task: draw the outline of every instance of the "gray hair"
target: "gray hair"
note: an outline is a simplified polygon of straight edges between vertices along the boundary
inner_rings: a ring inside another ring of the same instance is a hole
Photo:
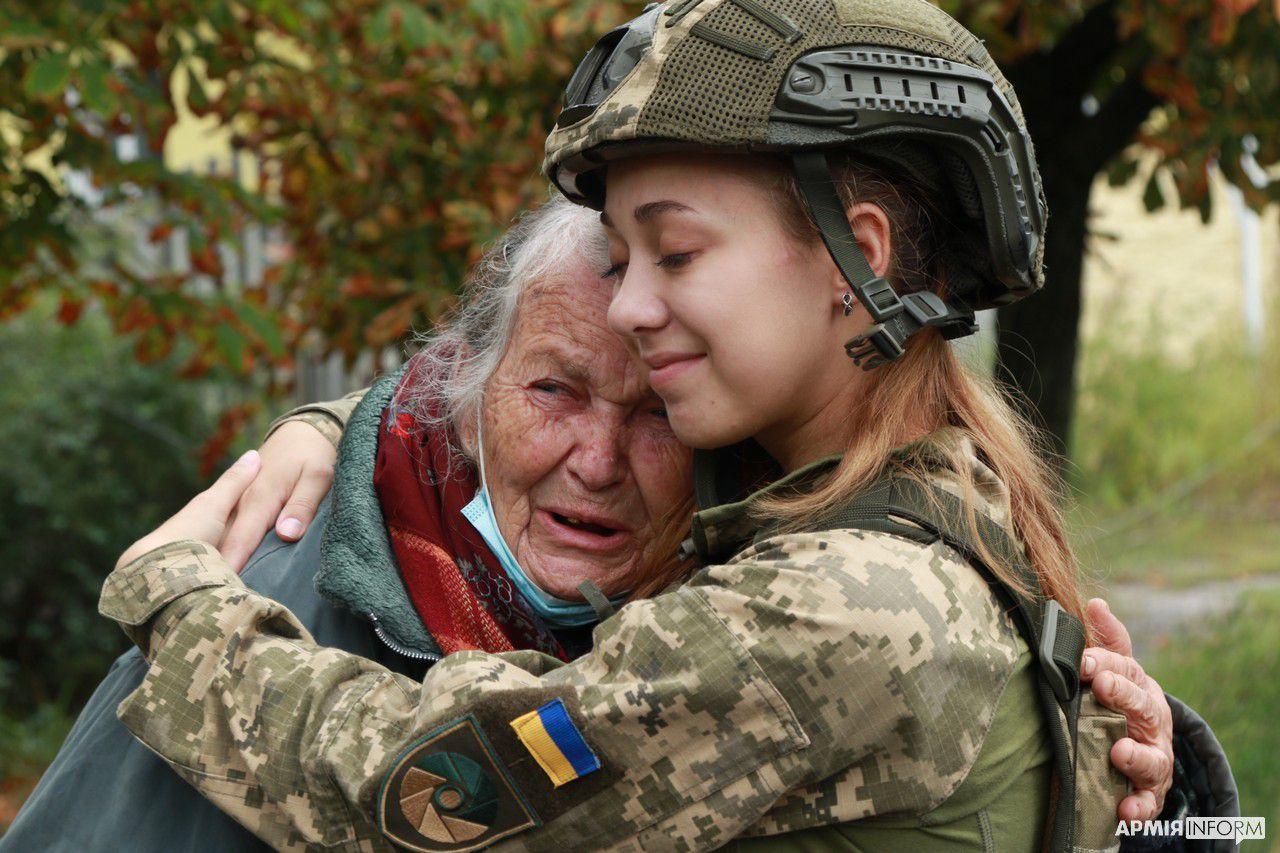
[[[557,192],[545,203],[521,216],[505,235],[488,248],[462,288],[456,308],[439,326],[419,336],[416,341],[422,348],[409,361],[407,373],[416,381],[396,392],[395,405],[412,413],[422,429],[447,429],[453,440],[451,455],[469,459],[464,433],[466,426],[479,423],[484,389],[509,347],[522,295],[530,285],[581,268],[603,270],[608,263],[607,243],[595,212],[572,203]]]

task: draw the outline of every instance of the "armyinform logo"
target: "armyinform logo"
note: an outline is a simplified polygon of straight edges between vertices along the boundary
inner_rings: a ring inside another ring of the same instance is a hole
[[[1119,821],[1115,832],[1116,836],[1148,836],[1181,837],[1189,839],[1245,841],[1266,839],[1265,817],[1190,817],[1180,820]]]

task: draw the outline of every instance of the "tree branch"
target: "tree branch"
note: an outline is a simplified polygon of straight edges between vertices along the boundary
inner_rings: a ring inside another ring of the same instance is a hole
[[[1077,122],[1080,102],[1098,76],[1117,56],[1122,44],[1118,37],[1115,13],[1119,0],[1104,0],[1088,10],[1077,24],[1071,27],[1047,53],[1033,53],[1005,70],[1016,91],[1023,93],[1022,104],[1038,139],[1056,138],[1069,132]],[[1027,93],[1046,93],[1040,97],[1027,97]]]
[[[1132,142],[1136,133],[1153,109],[1162,104],[1162,99],[1148,90],[1143,83],[1141,71],[1142,63],[1138,63],[1137,69],[1130,70],[1125,79],[1102,105],[1096,115],[1081,123],[1075,137],[1076,144],[1070,148],[1082,172],[1089,175],[1097,174],[1113,158]]]
[[[1120,0],[1104,0],[1088,10],[1077,24],[1069,29],[1050,51],[1045,60],[1049,67],[1049,72],[1059,87],[1069,86],[1069,91],[1082,97],[1098,73],[1104,69],[1121,45],[1117,32],[1116,11]]]

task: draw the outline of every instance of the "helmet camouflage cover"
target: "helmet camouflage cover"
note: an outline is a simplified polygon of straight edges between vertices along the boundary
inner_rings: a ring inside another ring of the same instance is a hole
[[[565,105],[546,143],[545,172],[570,199],[597,207],[603,206],[603,166],[613,159],[638,153],[688,149],[787,153],[844,150],[891,162],[948,193],[959,222],[948,247],[949,291],[966,310],[1010,303],[1043,287],[1044,230],[1048,213],[1032,146],[1015,93],[980,41],[950,16],[925,0],[675,0],[649,6],[639,17],[605,35],[581,63],[566,89]]]

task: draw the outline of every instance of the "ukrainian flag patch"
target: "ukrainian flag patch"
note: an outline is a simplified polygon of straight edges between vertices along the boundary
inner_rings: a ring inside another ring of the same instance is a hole
[[[523,744],[557,787],[600,769],[601,763],[573,722],[562,700],[557,698],[536,709],[513,720],[510,724]]]

